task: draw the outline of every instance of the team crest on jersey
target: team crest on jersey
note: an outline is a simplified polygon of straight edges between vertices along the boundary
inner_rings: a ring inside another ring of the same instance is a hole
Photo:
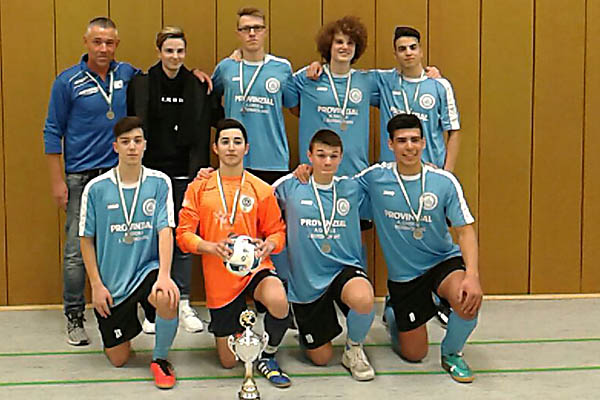
[[[419,103],[421,107],[428,110],[433,108],[434,107],[436,102],[434,97],[430,94],[423,94],[419,99]]]
[[[240,207],[243,212],[247,213],[251,211],[253,207],[254,203],[255,200],[251,197],[245,195],[241,195],[240,200]]]
[[[268,92],[273,94],[277,93],[280,89],[281,84],[279,80],[273,77],[270,78],[265,81],[265,87]]]
[[[351,89],[349,94],[349,98],[353,103],[357,104],[361,102],[362,101],[363,95],[361,90],[357,88],[352,88],[354,89]]]
[[[349,213],[350,209],[350,204],[348,200],[343,198],[337,201],[337,205],[336,206],[338,215],[345,216]]]
[[[421,197],[421,201],[425,210],[429,211],[434,210],[438,203],[438,198],[434,193],[428,192],[424,192]]]
[[[154,214],[156,203],[155,199],[151,198],[145,200],[142,206],[142,210],[143,212],[146,216],[150,216],[154,215]]]

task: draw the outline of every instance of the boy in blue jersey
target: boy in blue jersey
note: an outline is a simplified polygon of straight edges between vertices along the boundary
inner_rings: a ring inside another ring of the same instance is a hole
[[[440,77],[434,79],[426,75],[422,62],[423,54],[420,44],[420,33],[414,28],[401,26],[396,28],[394,34],[394,54],[398,64],[396,68],[385,70],[373,70],[380,95],[379,107],[380,111],[380,161],[394,161],[394,155],[387,146],[387,123],[395,115],[402,113],[415,114],[421,121],[427,145],[423,152],[423,161],[427,162],[449,171],[453,171],[457,160],[460,142],[459,128],[460,130],[459,116],[452,86],[447,79]],[[447,143],[445,136],[447,132]]]
[[[369,106],[376,101],[374,97],[376,89],[374,81],[368,72],[354,70],[350,66],[357,61],[365,51],[367,44],[367,29],[356,16],[347,16],[323,26],[316,39],[318,50],[327,63],[323,67],[323,73],[315,80],[309,79],[306,74],[309,67],[305,67],[296,72],[293,77],[294,84],[286,87],[285,95],[294,107],[291,112],[299,117],[299,156],[302,163],[308,163],[307,154],[308,144],[312,135],[318,130],[327,128],[334,131],[340,136],[344,146],[344,156],[338,171],[338,175],[354,175],[369,165]]]
[[[316,132],[309,144],[307,155],[313,167],[309,185],[303,184],[291,174],[281,178],[273,185],[286,219],[288,251],[290,260],[289,298],[298,324],[300,341],[309,359],[316,365],[325,365],[330,361],[333,351],[331,340],[342,332],[336,313],[334,303],[338,305],[347,318],[348,335],[341,363],[351,371],[353,378],[360,381],[371,380],[376,376],[362,347],[373,320],[373,289],[364,270],[365,266],[361,261],[361,239],[359,210],[366,195],[357,183],[349,179],[334,177],[342,160],[343,147],[341,138],[331,130],[323,129]]]
[[[237,35],[241,45],[241,60],[226,58],[219,62],[212,76],[215,96],[224,97],[225,116],[240,121],[247,128],[249,142],[253,144],[243,163],[248,171],[270,184],[280,177],[286,174],[289,169],[289,149],[283,116],[282,107],[290,107],[283,95],[285,89],[292,74],[291,64],[288,60],[265,53],[264,44],[268,34],[264,14],[260,9],[247,7],[238,11]]]
[[[178,322],[177,307],[179,300],[179,290],[170,275],[172,257],[174,218],[171,182],[164,173],[142,167],[141,161],[146,145],[142,128],[142,121],[137,117],[125,117],[114,126],[114,150],[118,155],[118,166],[89,181],[83,192],[79,228],[82,257],[91,283],[93,303],[107,357],[114,366],[119,367],[127,362],[131,354],[131,340],[143,330],[137,317],[137,304],[147,302],[156,308],[156,336],[152,362],[150,367],[157,387],[167,389],[175,386],[175,377],[172,365],[167,360],[168,351],[176,334]]]
[[[478,275],[478,253],[476,235],[473,225],[474,219],[469,210],[460,184],[452,173],[422,164],[422,154],[426,144],[420,119],[412,114],[399,114],[390,120],[387,126],[389,137],[388,144],[397,162],[377,164],[360,173],[355,179],[368,191],[377,231],[388,269],[388,285],[390,300],[384,309],[394,349],[404,359],[415,362],[421,360],[426,356],[428,349],[426,322],[436,314],[436,306],[432,296],[432,292],[449,302],[453,310],[450,315],[446,335],[442,342],[442,365],[457,382],[472,382],[474,378],[472,371],[462,357],[462,350],[466,341],[476,325],[478,312],[482,301],[482,292]],[[458,237],[458,245],[454,244],[450,235],[447,220],[454,227]]]

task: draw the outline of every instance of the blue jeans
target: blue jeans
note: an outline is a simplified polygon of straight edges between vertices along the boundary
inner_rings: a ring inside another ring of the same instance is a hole
[[[86,274],[81,254],[78,232],[80,216],[80,208],[82,192],[86,184],[96,176],[83,173],[71,173],[66,175],[66,183],[68,190],[68,198],[66,214],[66,223],[65,225],[66,237],[64,248],[63,269],[63,301],[65,314],[79,312],[83,312],[85,307],[85,299],[84,295]]]
[[[191,272],[192,266],[192,257],[190,253],[183,253],[179,248],[175,241],[174,246],[172,269],[171,274],[180,291],[180,299],[189,299],[190,295]],[[178,224],[179,214],[187,187],[191,180],[187,178],[172,178],[172,186],[176,226]]]

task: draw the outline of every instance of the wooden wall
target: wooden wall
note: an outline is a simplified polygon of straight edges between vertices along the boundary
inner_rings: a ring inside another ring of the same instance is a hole
[[[360,68],[393,68],[392,37],[395,25],[412,25],[421,31],[427,63],[438,66],[454,85],[462,121],[462,142],[457,171],[478,224],[481,277],[486,293],[568,293],[600,291],[600,207],[600,139],[597,134],[600,130],[600,40],[600,0],[548,0],[247,0],[38,0],[25,4],[19,0],[0,0],[0,111],[0,198],[4,199],[0,211],[0,304],[61,303],[61,266],[64,214],[56,209],[51,198],[42,135],[50,89],[56,74],[78,61],[84,50],[82,39],[87,21],[98,15],[108,15],[116,21],[121,39],[117,57],[145,69],[156,61],[155,34],[164,24],[182,25],[188,37],[187,65],[209,71],[236,47],[235,11],[243,5],[255,5],[265,10],[270,31],[267,46],[272,53],[289,59],[296,70],[317,58],[314,37],[321,24],[350,13],[360,16],[369,30],[368,49],[356,66]],[[385,266],[372,231],[365,234],[377,295],[385,294]],[[285,111],[293,164],[297,161],[297,120]],[[376,160],[378,145],[378,111],[372,110],[372,159]],[[201,273],[194,273],[194,298],[202,298]]]

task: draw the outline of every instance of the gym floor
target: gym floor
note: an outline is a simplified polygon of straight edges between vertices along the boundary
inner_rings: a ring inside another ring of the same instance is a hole
[[[291,376],[293,383],[289,389],[277,389],[261,378],[256,379],[263,400],[288,399],[503,399],[597,399],[600,391],[600,298],[575,298],[555,300],[485,300],[478,325],[464,350],[465,358],[476,374],[475,382],[467,385],[454,382],[440,367],[440,342],[445,331],[435,322],[429,322],[430,351],[423,363],[411,364],[403,361],[390,350],[388,337],[381,321],[382,302],[376,304],[378,313],[365,345],[366,352],[378,376],[372,382],[355,382],[340,363],[345,334],[337,338],[334,358],[328,367],[317,367],[310,364],[299,350],[295,331],[288,331],[278,355],[279,364]],[[178,379],[177,387],[169,391],[160,391],[153,386],[149,369],[154,336],[142,334],[132,341],[136,354],[124,368],[112,368],[102,352],[101,342],[92,311],[86,310],[86,327],[92,341],[91,346],[71,347],[65,341],[65,320],[59,308],[27,310],[5,307],[0,310],[0,377],[0,399],[124,398],[163,399],[205,398],[213,400],[236,399],[242,380],[243,364],[231,370],[224,370],[218,365],[212,335],[207,333],[191,334],[180,329],[170,354]],[[201,318],[206,319],[208,315],[206,308],[198,307]],[[263,327],[260,321],[255,328],[258,332]]]

